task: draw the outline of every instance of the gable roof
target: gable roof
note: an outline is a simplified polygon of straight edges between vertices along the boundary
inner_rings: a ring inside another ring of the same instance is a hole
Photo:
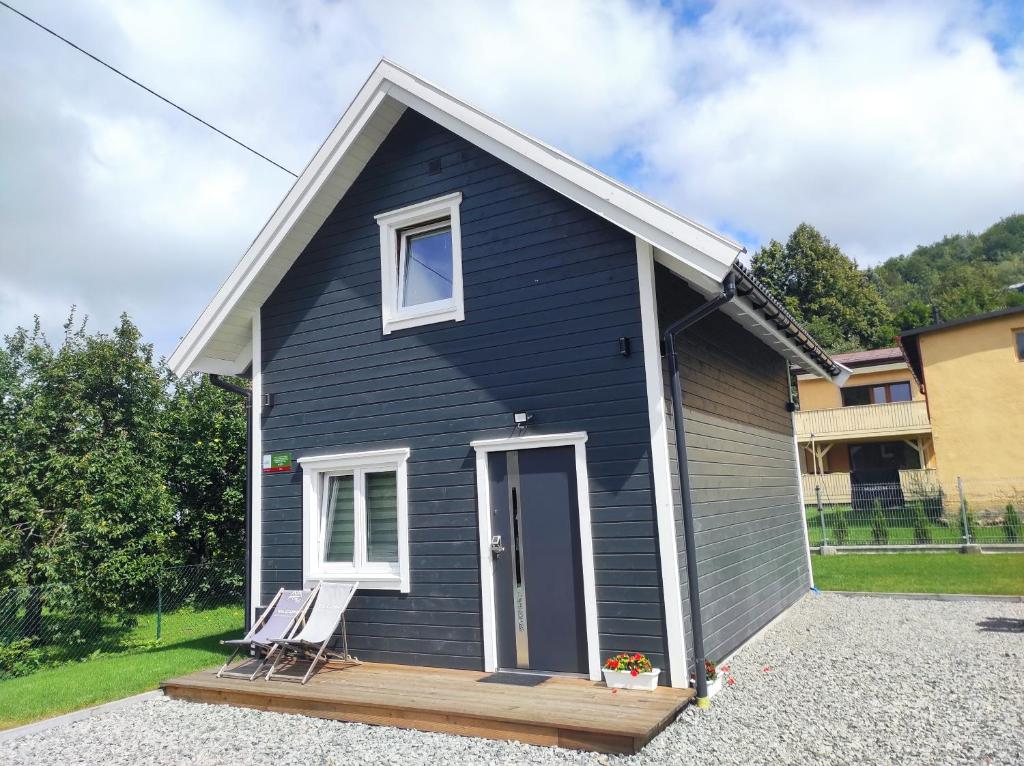
[[[228,374],[240,374],[251,364],[251,320],[343,196],[407,108],[411,108],[579,204],[652,245],[660,260],[704,294],[715,293],[743,250],[739,244],[651,200],[598,171],[484,113],[387,60],[382,59],[225,282],[168,359],[169,367],[177,374],[194,371]],[[743,301],[731,310],[754,331],[773,340],[780,353],[822,375],[835,376],[842,373],[806,332],[768,320]]]

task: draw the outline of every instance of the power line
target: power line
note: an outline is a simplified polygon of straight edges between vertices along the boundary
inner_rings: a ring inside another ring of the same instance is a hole
[[[294,177],[298,177],[296,173],[278,163],[251,147],[223,131],[186,109],[157,92],[90,52],[82,48],[75,43],[5,2],[0,0],[2,6],[81,53],[169,105],[246,150]]]

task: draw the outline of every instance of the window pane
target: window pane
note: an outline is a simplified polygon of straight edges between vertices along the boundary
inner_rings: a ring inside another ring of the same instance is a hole
[[[395,472],[366,473],[367,558],[368,562],[398,562],[397,497],[397,480]]]
[[[452,234],[450,228],[446,228],[412,236],[404,235],[404,262],[402,266],[404,279],[401,288],[401,306],[407,307],[451,299],[453,294]]]
[[[906,382],[899,383],[894,383],[890,385],[890,402],[904,402],[912,400],[910,383]]]
[[[353,562],[354,538],[354,497],[353,490],[354,484],[352,476],[334,476],[328,478],[328,511],[325,534],[326,535],[324,561],[329,562]]]
[[[1024,330],[1019,330],[1015,332],[1016,350],[1018,361],[1024,361]]]
[[[886,403],[886,386],[883,385],[871,387],[871,403],[873,404]]]
[[[855,406],[866,405],[870,403],[870,396],[869,387],[865,386],[855,386],[841,389],[843,406]]]

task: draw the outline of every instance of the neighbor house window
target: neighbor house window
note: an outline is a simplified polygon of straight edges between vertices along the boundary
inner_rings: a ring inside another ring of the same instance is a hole
[[[851,386],[841,389],[841,393],[843,406],[854,406],[911,401],[912,397],[910,382],[894,382],[874,385]]]
[[[304,579],[308,581],[325,580],[358,581],[361,587],[408,591],[407,487],[406,464],[410,452],[406,449],[321,456],[298,459],[303,471]]]
[[[1014,330],[1014,336],[1016,355],[1017,361],[1024,361],[1024,328],[1020,329]]]
[[[375,216],[380,230],[383,333],[388,334],[392,331],[445,321],[460,321],[464,318],[459,208],[462,198],[460,192]]]

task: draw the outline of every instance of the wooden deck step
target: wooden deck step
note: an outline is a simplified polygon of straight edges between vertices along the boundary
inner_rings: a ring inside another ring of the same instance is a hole
[[[534,685],[520,685],[519,681],[534,684],[534,679],[509,678],[514,683],[494,682],[507,679],[480,672],[369,663],[355,667],[322,669],[305,686],[285,681],[217,678],[214,671],[203,671],[164,682],[162,689],[172,698],[206,703],[225,704],[270,711],[471,736],[513,740],[534,744],[618,753],[636,753],[671,722],[694,695],[691,689],[660,688],[653,692],[616,691],[588,680],[559,677],[544,678]]]

